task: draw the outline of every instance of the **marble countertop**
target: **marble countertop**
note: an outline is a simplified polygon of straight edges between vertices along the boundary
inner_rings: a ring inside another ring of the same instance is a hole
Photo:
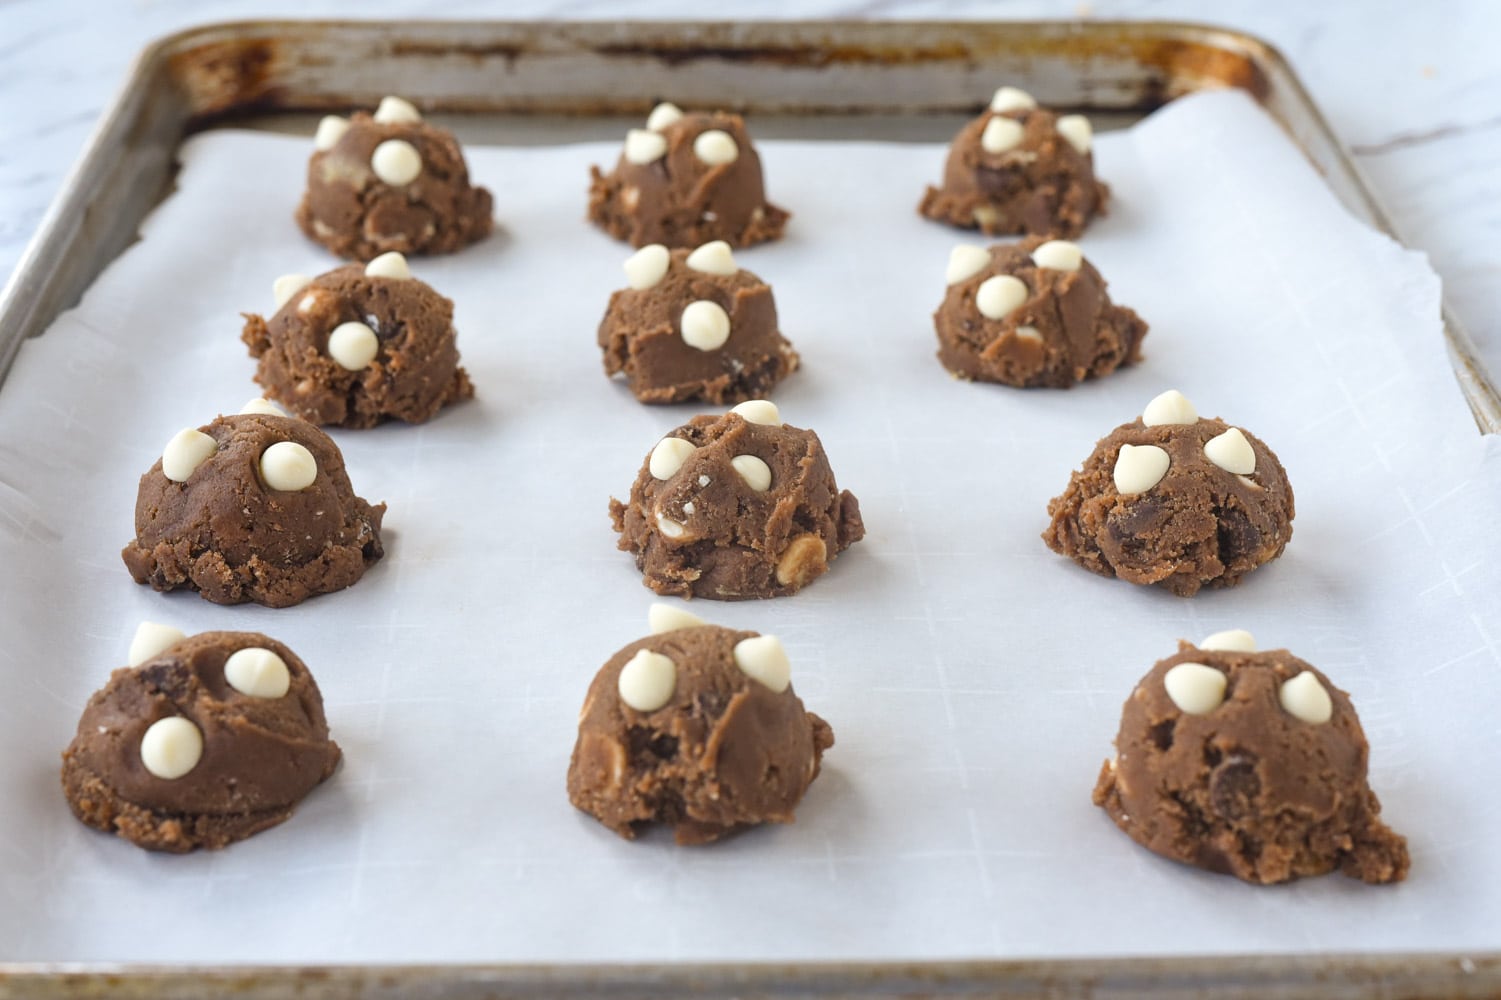
[[[1449,0],[1432,6],[1381,0],[1328,0],[1319,4],[1279,0],[1091,0],[722,0],[712,5],[681,0],[527,0],[455,3],[444,4],[442,16],[456,18],[828,18],[1021,19],[1078,17],[1206,21],[1248,31],[1276,45],[1287,56],[1358,163],[1408,245],[1426,252],[1445,283],[1446,297],[1493,372],[1501,368],[1501,170],[1501,68],[1486,41],[1501,36],[1501,5],[1487,0]],[[366,0],[359,4],[314,0],[291,3],[262,0],[0,0],[0,274],[10,274],[138,50],[154,38],[197,23],[256,17],[433,17],[432,5],[415,0]]]

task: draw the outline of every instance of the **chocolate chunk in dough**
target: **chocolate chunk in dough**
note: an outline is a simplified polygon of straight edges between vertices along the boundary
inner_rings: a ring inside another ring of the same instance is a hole
[[[278,310],[269,320],[247,312],[242,337],[252,357],[260,360],[255,378],[269,394],[299,416],[318,424],[366,429],[392,417],[410,423],[426,422],[444,406],[473,396],[473,385],[459,362],[451,301],[411,275],[404,257],[392,251],[365,265],[347,265],[312,279],[299,275],[284,275],[274,285]]]
[[[586,696],[567,779],[570,802],[629,840],[647,823],[672,825],[677,844],[705,844],[744,827],[768,822],[793,823],[795,808],[819,772],[822,755],[835,743],[830,725],[806,709],[790,685],[789,661],[776,637],[708,625],[679,610],[658,605],[652,609],[653,635],[620,649],[597,673]]]
[[[726,242],[716,241],[691,251],[654,244],[637,251],[625,264],[629,287],[613,294],[597,334],[607,376],[624,372],[637,399],[648,404],[696,400],[726,405],[763,397],[799,364],[799,356],[779,331],[772,289],[753,273],[738,267]]]
[[[372,506],[354,493],[339,449],[325,433],[306,421],[268,412],[270,406],[258,400],[239,415],[220,417],[198,430],[184,429],[169,442],[161,458],[140,480],[135,516],[136,537],[121,553],[132,578],[157,590],[194,589],[209,601],[223,605],[251,601],[272,607],[284,607],[353,585],[383,554],[380,530],[385,504]]]
[[[1380,822],[1380,803],[1366,781],[1369,748],[1350,698],[1313,667],[1285,650],[1257,652],[1248,633],[1238,631],[1209,637],[1198,648],[1181,642],[1178,653],[1157,663],[1125,701],[1114,759],[1104,762],[1092,797],[1135,842],[1164,857],[1255,883],[1269,884],[1336,871],[1372,884],[1402,881],[1410,867],[1406,841]]]
[[[330,737],[318,686],[302,661],[283,644],[255,632],[206,632],[190,638],[158,626],[143,625],[142,631],[173,632],[164,648],[154,649],[111,675],[108,684],[91,698],[80,719],[75,737],[63,755],[62,784],[72,812],[87,826],[119,835],[145,849],[181,853],[200,848],[221,848],[285,821],[304,797],[334,772],[342,753]]]
[[[666,102],[653,110],[644,129],[631,129],[616,168],[607,175],[592,166],[587,218],[612,236],[638,247],[659,243],[671,248],[690,248],[721,239],[738,248],[779,238],[790,214],[766,201],[761,163],[740,116],[723,112],[685,114]]]
[[[491,194],[486,188],[471,186],[463,153],[451,132],[426,124],[413,106],[400,98],[386,97],[373,115],[357,111],[347,121],[332,115],[323,119],[318,128],[315,151],[308,164],[307,189],[295,216],[304,233],[340,257],[366,261],[389,250],[412,255],[452,253],[488,235],[493,227]]]
[[[1092,128],[1082,115],[1058,115],[1039,107],[1031,96],[1010,86],[997,90],[989,109],[960,130],[950,147],[942,188],[927,187],[918,212],[930,219],[966,229],[978,229],[988,235],[1025,234],[1071,238],[1081,235],[1092,216],[1104,214],[1109,188],[1095,180],[1092,155]]]
[[[610,513],[620,549],[634,554],[647,586],[659,594],[731,600],[791,595],[825,572],[831,559],[865,535],[857,501],[850,492],[840,491],[816,433],[782,424],[774,404],[758,399],[741,404],[723,416],[701,415],[671,432],[654,447],[632,487],[628,504],[611,498]]]
[[[1199,418],[1191,404],[1174,390],[1155,397],[1138,420],[1120,426],[1099,442],[1080,470],[1072,474],[1064,493],[1047,504],[1051,522],[1042,537],[1049,547],[1093,572],[1141,584],[1158,584],[1181,596],[1193,596],[1202,586],[1227,587],[1281,554],[1292,534],[1294,496],[1284,470],[1274,453],[1256,437],[1217,418]]]
[[[1080,381],[1108,374],[1120,366],[1141,361],[1140,345],[1148,326],[1132,309],[1112,304],[1103,278],[1071,242],[1030,237],[1017,244],[985,248],[969,245],[956,247],[949,258],[947,294],[934,316],[941,362],[954,374],[965,379],[998,382],[1019,387],[1048,386],[1066,388]]]

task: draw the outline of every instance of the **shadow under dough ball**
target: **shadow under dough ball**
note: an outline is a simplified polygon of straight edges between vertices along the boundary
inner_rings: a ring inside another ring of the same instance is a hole
[[[412,275],[404,258],[393,251],[366,265],[347,265],[311,279],[301,275],[285,275],[274,284],[278,310],[269,320],[247,312],[241,338],[258,363],[255,380],[275,399],[298,416],[317,424],[360,429],[372,427],[390,418],[418,424],[433,418],[444,406],[473,397],[475,388],[459,362],[452,302]]]
[[[334,772],[342,753],[330,737],[318,686],[302,661],[283,644],[255,632],[207,632],[188,638],[181,637],[132,666],[114,671],[105,687],[92,696],[78,723],[76,736],[63,755],[62,783],[70,808],[81,822],[151,850],[182,853],[201,848],[221,848],[285,821],[304,797]]]
[[[470,184],[466,163],[458,142],[449,131],[426,124],[413,106],[400,98],[386,97],[373,115],[357,111],[347,120],[330,115],[320,122],[307,172],[307,187],[294,217],[305,234],[340,257],[365,261],[390,250],[414,256],[454,252],[488,235],[493,227],[491,192]]]
[[[1280,555],[1291,537],[1295,509],[1292,489],[1278,457],[1256,437],[1217,418],[1201,418],[1180,392],[1168,391],[1150,401],[1141,418],[1121,426],[1099,441],[1081,469],[1072,473],[1065,491],[1047,504],[1051,522],[1042,536],[1047,546],[1092,572],[1144,585],[1159,585],[1181,596],[1193,596],[1201,587],[1233,587],[1247,574]]]
[[[1380,821],[1381,805],[1367,782],[1369,747],[1350,698],[1313,667],[1285,650],[1256,651],[1248,633],[1233,631],[1208,638],[1199,648],[1182,642],[1177,653],[1155,664],[1124,704],[1114,759],[1104,762],[1092,798],[1133,841],[1166,858],[1263,885],[1335,871],[1369,883],[1392,883],[1404,879],[1410,864],[1406,841]]]
[[[136,535],[121,554],[134,581],[161,591],[190,589],[217,604],[253,603],[286,608],[313,596],[353,586],[383,554],[380,532],[385,504],[373,506],[355,494],[338,447],[325,433],[304,420],[261,412],[219,417],[199,430],[186,429],[170,440],[161,458],[140,479],[135,514]]]
[[[928,186],[919,206],[920,215],[964,229],[978,229],[988,235],[1021,234],[1077,238],[1095,215],[1104,214],[1109,188],[1095,179],[1092,154],[1093,134],[1088,120],[1081,115],[1060,116],[1038,106],[1031,96],[1010,86],[998,89],[988,109],[961,129],[950,146],[941,187]]]
[[[677,620],[653,629],[659,633],[626,646],[605,663],[592,682],[580,714],[578,736],[569,767],[567,784],[570,802],[628,840],[648,823],[671,825],[678,844],[706,844],[744,827],[768,822],[792,823],[795,809],[818,774],[822,756],[835,743],[831,727],[805,707],[792,688],[786,655],[776,637],[706,625],[686,613],[658,606],[652,611],[673,613]]]
[[[587,218],[611,236],[637,247],[660,243],[670,248],[690,248],[721,239],[738,248],[780,238],[790,214],[766,201],[761,162],[740,116],[723,112],[685,113],[665,102],[654,109],[644,129],[632,129],[614,169],[607,174],[592,166]]]

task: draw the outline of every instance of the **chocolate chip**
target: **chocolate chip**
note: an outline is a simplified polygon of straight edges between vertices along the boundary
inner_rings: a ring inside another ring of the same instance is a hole
[[[1257,762],[1254,757],[1238,754],[1229,757],[1211,773],[1209,784],[1211,806],[1220,817],[1233,821],[1255,813],[1257,800],[1261,792],[1261,783],[1257,770]]]

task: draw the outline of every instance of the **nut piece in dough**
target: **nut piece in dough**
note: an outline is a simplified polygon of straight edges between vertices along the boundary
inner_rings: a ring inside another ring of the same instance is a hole
[[[163,474],[160,461],[141,477],[135,511],[136,536],[121,553],[134,580],[160,591],[190,589],[216,604],[232,604],[250,601],[273,607],[289,607],[310,597],[350,587],[384,554],[379,533],[385,505],[372,506],[354,493],[339,449],[327,435],[304,420],[256,412],[220,417],[199,430],[214,440],[216,449],[187,483],[174,483]],[[277,465],[268,482],[261,461],[284,445],[294,453],[301,476],[282,481]]]
[[[653,474],[653,458],[664,445],[659,442],[640,470],[627,502],[611,499],[610,510],[620,549],[633,554],[646,586],[660,594],[731,600],[791,595],[825,572],[833,558],[865,535],[856,497],[839,489],[817,434],[780,423],[757,423],[734,411],[722,416],[699,416],[667,435],[693,446],[665,479]],[[670,463],[663,461],[656,471],[666,471]]]
[[[200,848],[221,848],[285,821],[304,797],[333,773],[340,759],[340,749],[330,738],[319,689],[303,662],[282,644],[258,633],[208,632],[171,642],[136,665],[116,670],[83,710],[74,739],[63,754],[62,787],[74,815],[88,826],[119,836],[149,850],[183,853]],[[280,664],[279,694],[269,687],[245,694],[233,678],[248,655],[252,661]]]
[[[1350,699],[1310,665],[1285,650],[1212,649],[1181,643],[1177,653],[1157,663],[1135,688],[1123,707],[1114,760],[1103,765],[1092,797],[1121,830],[1143,846],[1167,858],[1262,885],[1337,871],[1372,884],[1402,881],[1410,867],[1406,841],[1380,821],[1380,803],[1367,782],[1369,747]],[[1172,681],[1187,668],[1215,673],[1224,680],[1217,703],[1200,712],[1179,707]],[[1283,707],[1293,684],[1295,698],[1317,691],[1325,707],[1321,723],[1303,720]]]
[[[1014,88],[1002,87],[989,107],[960,130],[951,144],[941,187],[927,187],[918,211],[927,218],[961,228],[979,229],[988,235],[1020,234],[1074,239],[1081,234],[1092,217],[1104,213],[1109,189],[1095,179],[1092,152],[1093,134],[1087,120],[1078,115],[1057,116],[1053,111],[1038,107],[1032,97]]]
[[[1231,429],[1219,418],[1201,418],[1189,423],[1146,424],[1141,418],[1121,426],[1099,441],[1081,469],[1071,474],[1066,490],[1047,505],[1051,521],[1042,537],[1049,547],[1093,572],[1139,584],[1161,586],[1181,596],[1191,596],[1203,587],[1228,587],[1281,554],[1290,539],[1295,510],[1293,493],[1282,465],[1269,447],[1247,432],[1242,436],[1254,460],[1255,478],[1225,470],[1206,457],[1205,444]],[[1161,477],[1142,490],[1147,477],[1123,482],[1116,480],[1124,449],[1127,455],[1141,455],[1145,446],[1166,452],[1168,462]]]
[[[800,357],[780,332],[773,290],[753,272],[737,267],[727,245],[721,242],[693,249],[667,250],[659,246],[644,247],[626,263],[629,287],[613,293],[597,333],[607,376],[624,375],[635,398],[644,403],[666,403],[696,400],[722,405],[763,397],[800,366]]]
[[[267,318],[247,312],[241,338],[258,363],[255,378],[268,394],[298,416],[318,424],[367,429],[391,418],[414,424],[428,421],[447,405],[471,398],[475,390],[460,360],[453,320],[454,303],[412,275],[403,256],[389,252],[365,267],[349,264],[316,277]]]
[[[938,357],[945,367],[960,379],[995,382],[1025,388],[1046,386],[1066,389],[1083,380],[1097,378],[1142,360],[1141,345],[1149,326],[1132,309],[1112,303],[1104,277],[1068,243],[1031,236],[1018,244],[955,248],[949,259],[944,297],[933,317],[939,344]]]
[[[827,722],[806,709],[788,680],[785,655],[773,637],[697,623],[638,640],[613,655],[597,673],[586,696],[567,778],[569,801],[623,837],[631,840],[649,823],[672,826],[678,844],[704,844],[749,826],[770,822],[789,823],[835,738]],[[674,684],[662,703],[648,712],[631,706],[621,694],[637,685],[627,674],[662,659],[674,665]],[[770,663],[770,685],[737,663],[747,657],[761,669]]]
[[[694,248],[718,239],[738,248],[780,238],[789,214],[766,200],[761,163],[740,116],[722,112],[683,112],[666,103],[654,110],[645,130],[633,130],[614,169],[606,173],[592,166],[587,217],[605,232],[636,247],[659,243],[669,248]]]
[[[320,124],[314,152],[308,164],[306,189],[295,217],[305,234],[338,256],[366,262],[388,251],[419,255],[452,253],[488,235],[493,227],[491,192],[471,184],[462,151],[450,131],[426,123],[408,101],[387,97],[374,115],[357,111],[348,121],[330,116]]]

